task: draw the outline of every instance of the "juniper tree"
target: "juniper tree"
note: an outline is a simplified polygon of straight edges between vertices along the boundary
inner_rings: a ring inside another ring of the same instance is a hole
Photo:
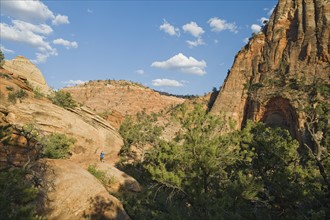
[[[4,60],[5,58],[3,53],[0,49],[0,67],[1,69],[4,63]]]
[[[157,118],[156,114],[148,115],[145,110],[137,113],[135,121],[130,115],[125,119],[121,126],[119,131],[124,139],[124,145],[121,150],[121,155],[126,156],[142,163],[144,162],[145,155],[147,147],[150,146],[150,147],[155,146],[158,142],[163,129],[163,127],[156,125]],[[133,152],[132,149],[133,147],[137,148],[139,156],[134,154],[137,152]]]

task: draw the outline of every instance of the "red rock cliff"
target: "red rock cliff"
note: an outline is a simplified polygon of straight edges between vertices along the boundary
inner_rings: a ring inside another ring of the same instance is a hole
[[[247,119],[260,120],[275,125],[275,124],[290,129],[294,134],[302,125],[302,118],[297,110],[298,106],[297,102],[298,96],[292,92],[292,87],[293,83],[301,85],[309,85],[317,80],[325,83],[329,83],[330,73],[330,0],[280,0],[268,22],[263,31],[251,38],[249,42],[236,56],[232,67],[211,110],[214,114],[223,114],[236,121],[236,129],[240,129],[244,124]],[[300,95],[299,98],[304,97]]]

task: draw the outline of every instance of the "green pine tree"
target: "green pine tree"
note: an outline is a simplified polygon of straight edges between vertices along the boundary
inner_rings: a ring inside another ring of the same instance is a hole
[[[4,63],[4,60],[5,58],[3,53],[0,49],[0,67],[1,69]]]

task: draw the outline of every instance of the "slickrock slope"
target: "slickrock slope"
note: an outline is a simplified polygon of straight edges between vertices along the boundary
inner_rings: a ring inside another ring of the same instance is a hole
[[[11,60],[6,60],[3,66],[3,68],[13,73],[22,76],[20,77],[25,77],[33,87],[38,88],[39,88],[42,93],[48,94],[49,92],[49,88],[42,74],[38,68],[29,60],[22,56],[17,56],[15,59]]]
[[[53,104],[46,98],[36,98],[29,83],[29,79],[19,74],[13,73],[5,69],[0,69],[0,125],[4,126],[11,125],[19,127],[30,123],[34,124],[39,130],[39,134],[44,135],[51,133],[62,133],[77,140],[70,150],[72,154],[70,160],[55,160],[48,163],[50,170],[54,170],[55,175],[50,178],[55,181],[54,189],[48,196],[51,202],[47,206],[48,210],[45,216],[50,219],[77,219],[90,218],[94,219],[97,213],[105,218],[112,219],[127,219],[128,217],[123,210],[123,208],[119,201],[107,193],[106,189],[90,174],[86,170],[89,165],[99,163],[99,155],[102,149],[106,155],[106,161],[103,165],[107,171],[109,176],[115,176],[117,189],[127,186],[131,191],[133,186],[135,191],[139,189],[139,184],[131,177],[117,170],[113,165],[118,159],[117,155],[122,145],[122,139],[116,130],[106,121],[86,107],[78,107],[74,109],[65,109]],[[18,133],[13,136],[13,141],[9,143],[0,141],[0,167],[5,167],[9,159],[12,164],[19,167],[23,165],[28,160],[27,151],[27,140]],[[17,97],[15,101],[9,98],[14,93]],[[18,93],[26,95],[20,96],[17,95]]]
[[[106,81],[95,81],[73,87],[65,88],[63,90],[70,93],[74,99],[96,111],[96,112],[107,116],[109,121],[111,121],[115,126],[119,127],[122,119],[127,115],[134,115],[145,108],[147,113],[155,112],[156,113],[171,106],[183,103],[186,99],[162,95],[150,89],[135,83],[124,81],[104,80]]]
[[[40,99],[36,99],[30,88],[26,85],[25,81],[14,75],[12,75],[10,79],[1,78],[0,90],[3,94],[1,100],[2,109],[6,110],[5,119],[6,121],[12,124],[25,125],[23,124],[34,123],[44,134],[54,132],[63,133],[76,139],[77,140],[72,150],[73,156],[70,158],[78,163],[87,164],[98,160],[99,153],[104,150],[107,155],[115,160],[122,144],[122,140],[120,136],[111,125],[103,119],[92,112],[85,107],[80,107],[68,110],[53,104],[46,98]],[[26,92],[28,97],[17,101],[15,105],[7,101],[8,94],[15,91],[20,91],[21,88]],[[14,91],[8,91],[9,88]]]
[[[330,77],[330,0],[280,0],[264,30],[250,39],[249,43],[236,55],[233,65],[212,108],[213,113],[226,115],[237,122],[237,129],[241,128],[247,119],[252,119],[287,128],[288,128],[294,136],[303,125],[303,117],[297,110],[299,106],[299,100],[304,99],[303,88],[317,82],[328,86]]]
[[[48,192],[46,201],[43,205],[41,213],[49,219],[114,219],[123,220],[130,219],[126,213],[120,201],[110,194],[98,180],[87,171],[74,163],[66,160],[52,160],[48,159],[40,162],[40,167],[44,168],[43,172],[44,178],[43,182],[49,184],[43,184]]]

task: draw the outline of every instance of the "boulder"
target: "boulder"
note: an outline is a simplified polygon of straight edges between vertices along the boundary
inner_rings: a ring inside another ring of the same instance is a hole
[[[108,192],[104,187],[94,176],[84,169],[72,162],[67,160],[54,160],[48,159],[46,160],[41,160],[38,165],[43,178],[41,183],[42,188],[45,193],[40,199],[40,203],[38,212],[47,219],[64,219],[119,219],[121,220],[130,219],[126,213],[120,201],[108,193]]]

